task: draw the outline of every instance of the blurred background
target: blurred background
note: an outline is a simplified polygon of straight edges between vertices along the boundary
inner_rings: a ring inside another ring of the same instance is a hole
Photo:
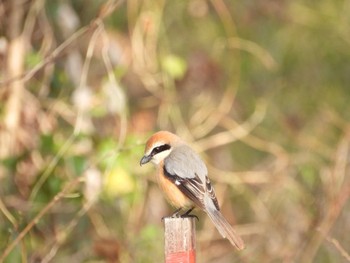
[[[197,210],[197,262],[350,262],[350,184],[349,171],[350,149],[350,2],[326,0],[315,1],[287,0],[241,1],[205,0],[171,1],[132,0],[124,1],[80,0],[46,1],[42,0],[2,0],[0,4],[0,262],[163,262],[163,227],[161,218],[172,213],[157,187],[152,165],[139,166],[145,142],[152,133],[158,130],[170,130],[191,143],[206,161],[224,215],[245,240],[247,248],[241,252],[234,251],[228,241],[221,238],[206,215]]]

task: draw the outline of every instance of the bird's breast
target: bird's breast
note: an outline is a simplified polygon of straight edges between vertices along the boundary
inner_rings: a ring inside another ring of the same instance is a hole
[[[163,192],[166,198],[171,205],[177,208],[181,208],[190,207],[192,204],[191,200],[186,197],[172,181],[171,181],[164,175],[163,171],[164,170],[159,168],[157,172],[157,181],[159,186]]]

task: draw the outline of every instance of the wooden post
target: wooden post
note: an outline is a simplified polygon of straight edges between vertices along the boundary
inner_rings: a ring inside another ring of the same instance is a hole
[[[167,217],[162,221],[164,221],[165,231],[165,263],[196,263],[195,238],[195,217],[175,218]]]

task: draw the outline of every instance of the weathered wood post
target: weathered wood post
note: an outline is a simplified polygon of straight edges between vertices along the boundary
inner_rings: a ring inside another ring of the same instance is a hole
[[[195,235],[195,217],[174,218],[168,217],[164,218],[165,234],[165,263],[196,263],[196,255],[195,244],[196,240]]]

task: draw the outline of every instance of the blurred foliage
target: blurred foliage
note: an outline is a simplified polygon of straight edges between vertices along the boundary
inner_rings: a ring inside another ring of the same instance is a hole
[[[350,262],[350,203],[349,155],[350,151],[350,73],[350,1],[319,1],[285,0],[243,1],[205,0],[173,1],[107,1],[103,0],[31,1],[9,0],[0,2],[0,252],[0,262],[161,262],[163,258],[163,235],[161,218],[173,212],[159,193],[151,166],[138,167],[145,141],[157,129],[171,130],[193,144],[206,161],[224,214],[246,241],[247,249],[242,252],[233,251],[229,243],[222,239],[204,214],[198,211],[197,242],[198,262]]]

